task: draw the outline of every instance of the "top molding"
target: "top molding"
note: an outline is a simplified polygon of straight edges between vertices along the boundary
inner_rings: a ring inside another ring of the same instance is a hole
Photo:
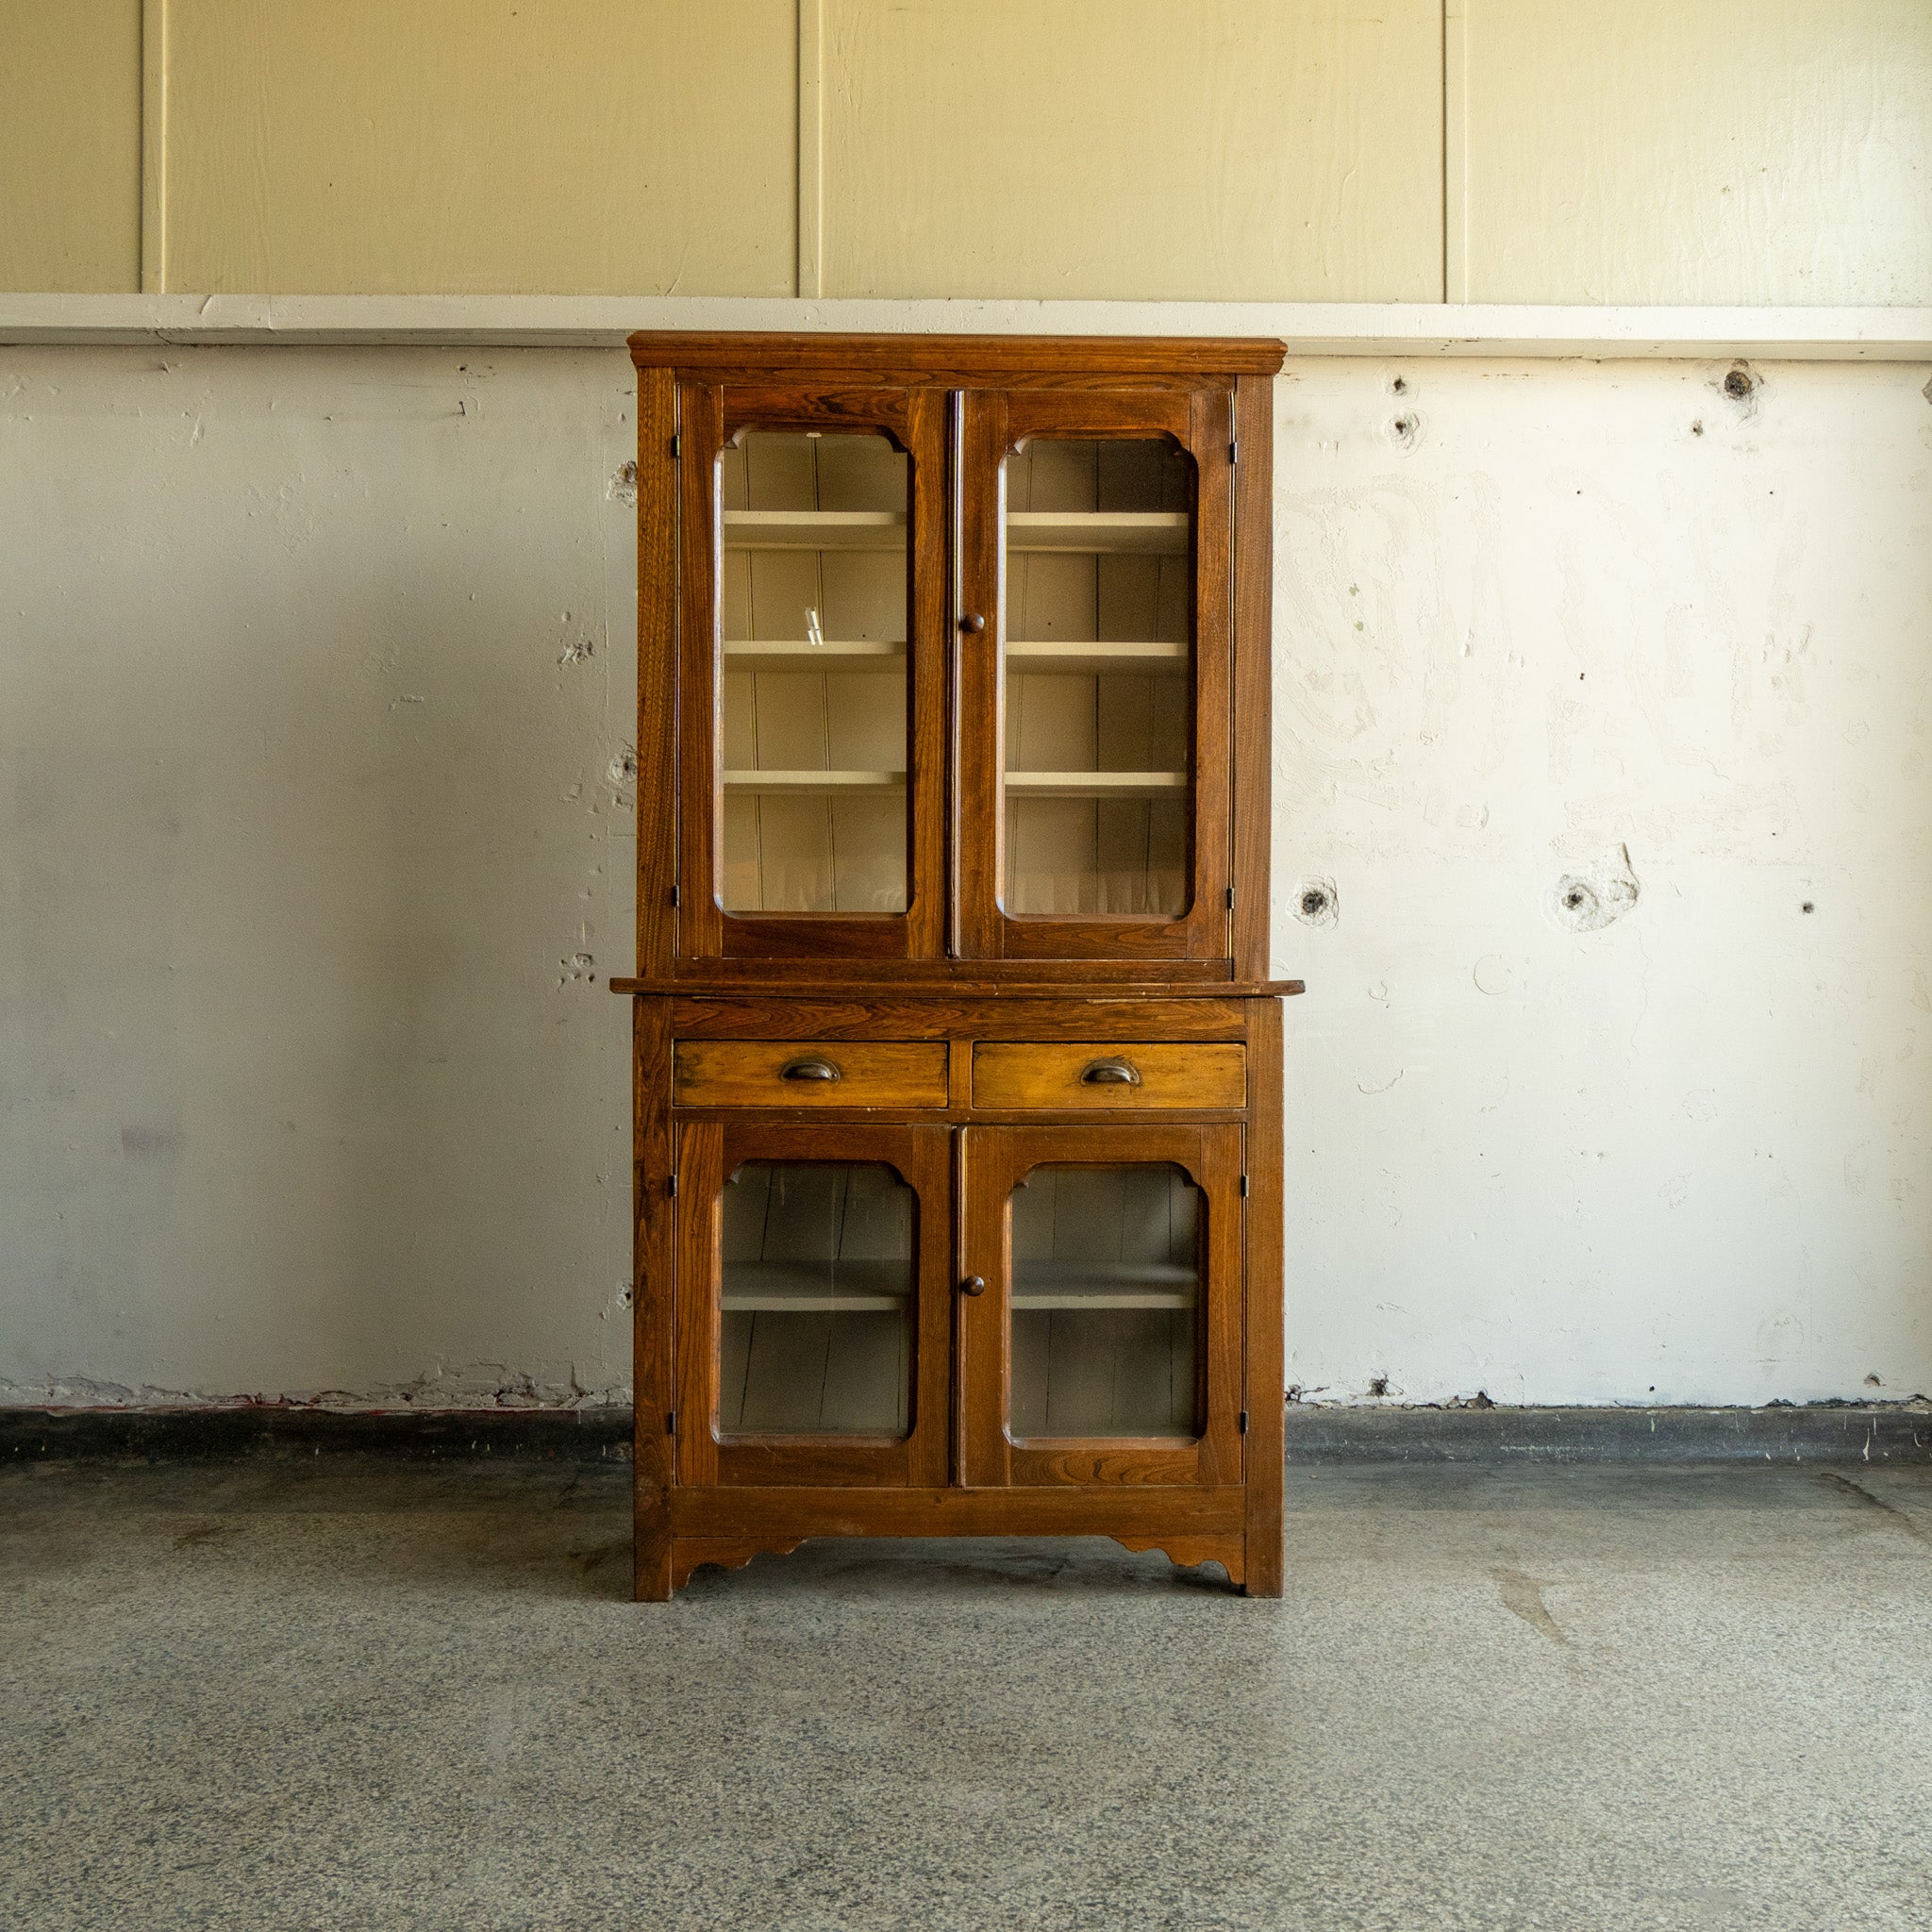
[[[1078,374],[1093,375],[1275,375],[1283,363],[1287,346],[1278,339],[1133,335],[1015,337],[1002,334],[809,333],[648,331],[628,339],[632,360],[638,366],[702,373],[736,371],[751,363],[761,373],[817,375],[835,371],[897,369],[912,361],[923,374],[944,379]]]
[[[1759,358],[1839,361],[1932,360],[1932,308],[1608,308],[1406,304],[1332,304],[743,298],[709,297],[88,295],[0,294],[0,344],[317,344],[623,349],[642,331],[1203,338],[1278,338],[1291,357],[1440,357],[1600,359]]]

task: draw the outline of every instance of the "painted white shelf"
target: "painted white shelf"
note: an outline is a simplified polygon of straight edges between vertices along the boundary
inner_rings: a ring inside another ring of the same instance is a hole
[[[1006,791],[1016,795],[1039,797],[1147,797],[1163,795],[1185,790],[1190,780],[1186,772],[1050,772],[1008,770],[1005,774]]]
[[[1194,1270],[1176,1264],[1042,1261],[1021,1263],[1010,1301],[1014,1311],[1186,1310],[1196,1306],[1199,1279]]]
[[[907,1307],[907,1297],[878,1294],[752,1292],[739,1293],[725,1292],[719,1299],[722,1312],[764,1312],[815,1314],[856,1312],[898,1312]]]
[[[905,1262],[844,1260],[834,1263],[759,1261],[727,1263],[719,1305],[724,1312],[770,1312],[813,1314],[854,1312],[900,1312],[906,1308],[910,1291],[910,1266]]]
[[[880,792],[904,790],[906,782],[905,772],[784,770],[726,770],[722,774],[725,791],[755,794],[831,794],[864,791]]]
[[[729,550],[902,551],[907,541],[907,517],[903,512],[823,510],[728,510],[724,512],[724,546]]]
[[[1190,667],[1190,647],[1185,643],[1148,641],[1118,642],[1008,641],[1004,649],[1009,674],[1081,674],[1137,673],[1170,675],[1184,675]]]
[[[1157,1291],[1124,1291],[1113,1293],[1071,1293],[1014,1291],[1010,1304],[1015,1312],[1067,1310],[1091,1311],[1120,1310],[1180,1310],[1193,1307],[1194,1298],[1188,1294]]]
[[[726,669],[799,671],[853,672],[887,670],[906,660],[907,643],[862,641],[813,642],[803,641],[726,641],[722,649]]]
[[[1184,512],[1012,512],[1006,517],[1006,541],[1009,553],[1184,554],[1188,548],[1190,517]]]

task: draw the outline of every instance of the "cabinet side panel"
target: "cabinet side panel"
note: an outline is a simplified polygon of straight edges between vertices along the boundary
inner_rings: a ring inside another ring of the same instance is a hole
[[[1246,1404],[1251,1417],[1246,1450],[1245,1590],[1252,1596],[1280,1596],[1283,1586],[1284,1389],[1283,1072],[1282,1008],[1278,999],[1250,1001],[1249,1063],[1251,1109],[1246,1146],[1250,1189],[1247,1204],[1246,1301]]]
[[[1274,383],[1270,376],[1243,375],[1238,380],[1236,407],[1238,458],[1235,467],[1233,753],[1234,860],[1233,972],[1237,978],[1266,980],[1270,962],[1270,867],[1272,736],[1272,446]]]
[[[665,999],[634,1000],[634,1270],[633,1274],[634,1402],[634,1591],[638,1601],[662,1601],[669,1596],[670,1534],[668,1508],[672,1442],[665,1424],[673,1401],[675,1280],[672,1206],[668,1189],[670,1156],[671,1002]]]
[[[637,970],[640,976],[669,974],[674,960],[676,926],[671,897],[676,875],[677,709],[676,706],[677,460],[672,454],[676,426],[676,387],[669,370],[646,368],[640,370],[638,483],[639,525],[639,685],[636,805],[638,868],[637,897]]]

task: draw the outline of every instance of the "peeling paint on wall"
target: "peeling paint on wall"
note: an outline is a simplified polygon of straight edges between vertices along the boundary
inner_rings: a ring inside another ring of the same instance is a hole
[[[1932,449],[1924,368],[1754,363],[1748,398],[1724,392],[1729,365],[1297,362],[1278,389],[1274,966],[1310,988],[1288,1006],[1291,1375],[1311,1400],[1746,1402],[1907,1395],[1932,1386],[1932,1134],[1920,1052],[1932,1023]],[[624,352],[505,351],[484,371],[427,349],[15,350],[0,356],[0,527],[8,641],[0,662],[0,1216],[7,1232],[0,1400],[277,1397],[382,1402],[610,1401],[628,1382],[628,1067],[625,1007],[605,987],[628,967],[634,846],[632,422]]]

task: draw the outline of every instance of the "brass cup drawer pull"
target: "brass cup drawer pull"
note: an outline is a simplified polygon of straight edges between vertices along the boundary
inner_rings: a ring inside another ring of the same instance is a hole
[[[780,1069],[780,1078],[789,1081],[830,1082],[839,1080],[841,1076],[840,1068],[827,1059],[820,1057],[807,1057],[790,1060]]]
[[[1131,1061],[1122,1058],[1104,1058],[1089,1062],[1079,1075],[1081,1083],[1089,1085],[1119,1085],[1138,1087],[1142,1083],[1141,1074]]]

